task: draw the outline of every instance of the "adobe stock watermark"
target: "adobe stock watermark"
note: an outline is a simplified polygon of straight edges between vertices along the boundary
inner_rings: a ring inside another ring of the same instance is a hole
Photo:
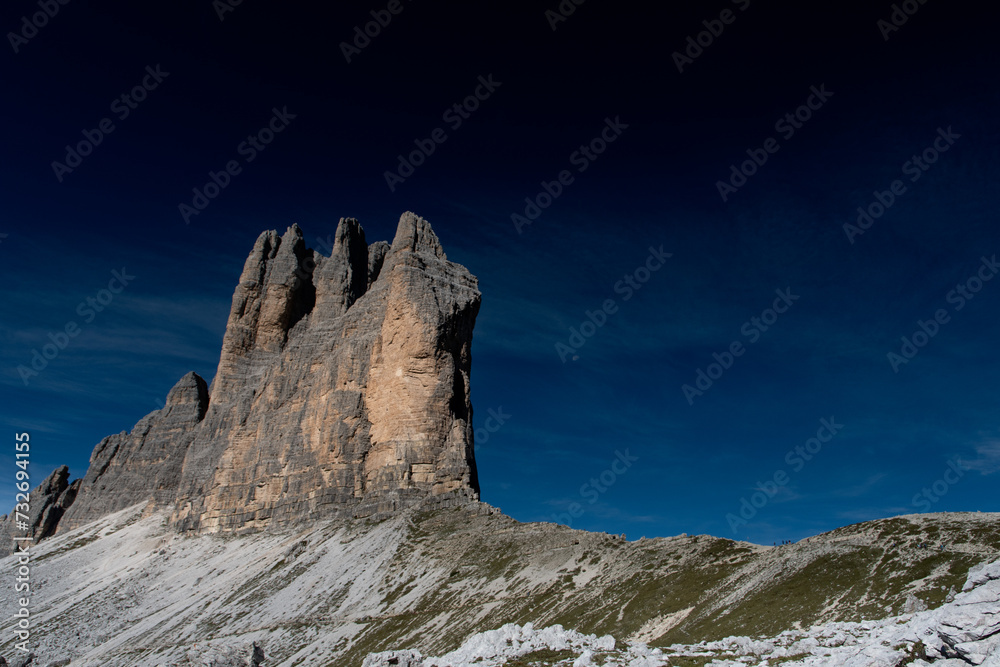
[[[60,331],[47,333],[47,338],[51,341],[42,345],[40,349],[33,349],[31,361],[28,365],[18,365],[16,369],[23,383],[27,388],[30,379],[37,376],[42,371],[68,347],[72,339],[76,338],[82,330],[76,319],[67,321]],[[89,324],[112,303],[114,297],[122,292],[136,277],[127,273],[126,267],[120,270],[111,270],[112,277],[109,281],[106,288],[98,290],[93,296],[89,296],[78,304],[75,310],[76,314],[82,318],[85,324]]]
[[[22,16],[20,28],[17,32],[9,32],[7,36],[15,54],[19,53],[20,49],[38,34],[41,29],[48,25],[49,21],[57,16],[61,7],[69,4],[70,0],[39,0],[37,5],[41,10],[28,16]]]
[[[694,383],[681,385],[681,390],[690,407],[694,403],[694,399],[703,395],[735,364],[735,360],[743,355],[748,348],[737,338],[721,353],[713,353],[713,361],[705,369],[697,368]],[[770,308],[764,309],[759,316],[753,316],[741,326],[740,333],[747,338],[750,344],[756,343],[778,320],[780,315],[785,314],[801,297],[792,293],[789,287],[784,290],[779,289],[775,290],[777,297]]]
[[[591,506],[616,483],[620,477],[627,473],[634,463],[640,458],[629,454],[629,449],[623,451],[615,450],[615,456],[608,468],[582,485],[579,490],[579,496]],[[578,502],[572,502],[564,513],[556,514],[552,516],[555,523],[563,523],[568,526],[572,527],[573,520],[581,517],[585,512],[584,506]]]
[[[721,37],[727,25],[731,25],[735,22],[737,15],[732,9],[726,8],[721,11],[718,19],[708,19],[702,21],[702,26],[706,29],[693,36],[689,35],[686,39],[686,46],[682,52],[678,51],[673,52],[672,58],[680,73],[683,74],[685,66],[690,65],[715,43],[715,40]],[[752,0],[730,0],[742,12],[749,8]]]
[[[745,150],[750,159],[741,162],[738,167],[735,163],[730,165],[730,175],[727,181],[717,181],[716,186],[723,202],[727,202],[730,196],[738,192],[740,188],[766,164],[771,156],[780,150],[781,144],[775,137],[768,137],[762,144],[761,148]],[[804,103],[791,112],[787,113],[776,121],[774,125],[775,131],[780,133],[783,140],[788,141],[812,118],[814,113],[822,108],[835,93],[827,90],[824,83],[818,87],[810,86],[810,94]]]
[[[824,445],[832,441],[844,427],[831,416],[829,419],[822,418],[815,436],[806,440],[804,444],[799,445],[785,453],[784,462],[791,469],[790,473],[784,468],[777,469],[770,478],[763,482],[757,481],[756,490],[748,497],[741,497],[738,514],[727,513],[725,518],[734,534],[740,526],[745,525],[776,496],[781,488],[789,484],[794,473],[798,473],[821,452]]]
[[[213,0],[212,5],[213,9],[215,10],[220,22],[224,22],[227,14],[233,12],[236,8],[242,4],[243,0]]]
[[[927,0],[904,0],[904,2],[897,4],[891,6],[892,11],[887,19],[879,19],[876,24],[886,43],[892,34],[899,31],[908,21],[910,17],[916,14],[922,5],[926,4]]]
[[[244,164],[251,164],[291,122],[297,115],[289,112],[286,105],[280,110],[276,107],[272,109],[272,116],[266,125],[249,136],[236,147],[236,154],[243,159],[243,163],[237,158],[229,160],[219,172],[208,171],[208,181],[201,187],[192,188],[193,196],[190,203],[180,203],[177,208],[185,224],[190,224],[191,218],[200,215],[209,205],[215,199],[230,185],[235,177],[242,173]]]
[[[398,163],[395,171],[384,171],[384,177],[391,192],[395,192],[397,186],[403,183],[436,151],[437,147],[449,138],[443,127],[437,127],[429,133],[428,139],[414,139],[415,149],[405,156],[401,154],[397,155]],[[490,98],[503,83],[494,79],[492,73],[485,77],[481,75],[477,78],[477,84],[472,93],[459,102],[454,103],[443,112],[442,119],[453,132],[459,130],[462,126],[480,106],[484,102]]]
[[[499,406],[495,409],[492,408],[487,410],[488,417],[484,422],[481,428],[475,429],[474,434],[475,450],[477,451],[489,441],[490,437],[501,429],[513,416],[504,412],[502,406]]]
[[[949,460],[941,478],[932,483],[929,488],[925,487],[918,493],[913,496],[911,504],[919,510],[926,512],[932,510],[932,504],[937,502],[947,494],[951,487],[958,483],[965,473],[973,469],[963,464],[959,459]]]
[[[560,24],[568,20],[569,17],[573,15],[578,7],[584,4],[585,0],[562,0],[554,10],[550,9],[545,11],[544,16],[550,26],[552,31],[556,31]]]
[[[17,620],[13,633],[19,641],[14,644],[15,648],[25,654],[30,654],[29,645],[32,625],[31,599],[32,557],[31,544],[33,540],[30,522],[32,511],[29,491],[30,487],[30,434],[26,432],[15,433],[15,487],[17,491],[15,498],[16,503],[12,517],[17,532],[25,533],[19,536],[11,536],[18,546],[12,555],[16,557],[14,584],[14,591],[22,596],[16,596],[18,611],[14,616]],[[19,662],[23,665],[31,662],[30,655],[27,663]]]
[[[912,335],[901,337],[901,345],[898,352],[888,352],[887,359],[894,373],[898,374],[901,367],[909,363],[940,331],[941,327],[951,321],[951,315],[946,308],[938,308],[929,320],[917,320],[917,328]],[[991,258],[981,257],[981,265],[975,273],[946,294],[945,301],[952,305],[953,312],[959,312],[982,290],[986,283],[992,280],[1000,271],[1000,265],[994,254]]]
[[[523,233],[523,227],[531,224],[564,193],[565,189],[576,180],[571,170],[566,169],[559,172],[556,178],[549,182],[544,181],[540,182],[541,190],[533,197],[526,197],[523,213],[513,213],[510,217],[515,229],[519,235]],[[630,125],[620,122],[620,116],[615,116],[614,121],[609,117],[605,118],[604,125],[599,134],[585,144],[580,145],[568,158],[571,166],[576,167],[576,173],[583,173],[603,154],[610,144],[616,141]]]
[[[607,322],[609,317],[619,312],[619,307],[614,297],[604,300],[599,309],[585,311],[585,318],[578,327],[569,327],[570,334],[566,342],[555,342],[555,350],[563,364],[569,359],[576,361],[579,357],[575,355]],[[662,244],[658,249],[650,245],[648,255],[644,262],[631,272],[626,274],[613,285],[613,293],[623,295],[622,301],[629,301],[651,278],[653,273],[658,272],[673,254],[664,252]]]
[[[352,58],[358,55],[371,44],[372,40],[379,36],[383,30],[389,26],[393,18],[401,13],[405,8],[401,0],[390,0],[385,9],[371,10],[369,14],[373,20],[354,27],[352,42],[341,41],[339,47],[348,64],[352,63]]]
[[[66,152],[63,162],[53,161],[51,166],[58,182],[62,183],[65,176],[71,173],[82,164],[84,158],[90,155],[116,128],[113,120],[108,116],[99,121],[94,129],[89,130],[85,129],[81,132],[83,139],[73,145],[65,145]],[[112,100],[109,106],[110,112],[121,121],[126,120],[131,114],[171,73],[161,70],[161,65],[145,67],[145,74],[139,84]]]
[[[902,180],[896,178],[885,191],[874,190],[873,195],[874,201],[866,205],[858,207],[856,224],[844,223],[843,228],[849,241],[853,246],[856,237],[862,235],[874,225],[875,221],[882,217],[908,189]],[[901,169],[903,175],[909,176],[909,182],[915,183],[937,162],[941,155],[949,150],[961,136],[952,130],[952,126],[948,126],[947,130],[939,127],[935,138],[929,146],[902,164]]]

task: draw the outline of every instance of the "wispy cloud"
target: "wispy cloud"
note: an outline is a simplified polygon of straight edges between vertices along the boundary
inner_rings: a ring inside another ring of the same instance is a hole
[[[962,464],[985,475],[993,474],[1000,471],[1000,439],[993,439],[976,446],[977,458],[968,460],[966,459],[960,459]]]
[[[831,495],[835,496],[853,498],[860,497],[865,495],[880,482],[889,475],[883,472],[871,475],[861,483],[846,487],[836,491]]]

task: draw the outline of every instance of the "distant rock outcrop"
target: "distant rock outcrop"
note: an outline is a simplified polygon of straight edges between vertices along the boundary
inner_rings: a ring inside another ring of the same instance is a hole
[[[22,518],[23,524],[20,528],[15,512],[0,517],[0,525],[4,534],[3,538],[0,542],[0,556],[9,554],[16,548],[17,542],[14,538],[30,537],[34,541],[45,539],[53,534],[68,508],[73,504],[82,480],[69,483],[69,468],[61,465],[28,494],[30,500],[26,520]]]
[[[189,372],[170,392],[166,406],[142,419],[130,432],[109,436],[96,446],[76,498],[58,522],[58,530],[72,529],[140,501],[172,509],[171,523],[181,530],[206,532],[254,530],[317,516],[382,516],[434,496],[444,499],[478,497],[469,384],[472,333],[481,300],[475,276],[448,259],[429,223],[411,212],[401,216],[394,241],[367,244],[362,226],[354,219],[341,219],[330,258],[306,247],[301,230],[293,224],[281,237],[274,231],[262,232],[247,260],[234,295],[217,371],[210,389],[198,375]]]

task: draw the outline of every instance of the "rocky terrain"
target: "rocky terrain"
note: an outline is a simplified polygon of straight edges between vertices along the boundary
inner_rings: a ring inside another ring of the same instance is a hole
[[[443,656],[425,658],[416,650],[390,651],[367,655],[362,667],[458,667],[541,664],[581,667],[654,667],[697,664],[715,667],[767,667],[774,664],[808,666],[839,665],[845,667],[926,667],[995,666],[1000,664],[1000,560],[988,565],[978,566],[969,576],[961,592],[938,610],[913,612],[873,622],[823,624],[803,631],[791,630],[769,639],[734,637],[691,645],[675,644],[662,648],[651,648],[641,643],[623,645],[610,635],[599,637],[566,630],[559,625],[537,630],[529,623],[522,627],[514,624],[469,637],[459,648]]]
[[[62,466],[31,492],[30,598],[33,665],[155,666],[316,665],[633,665],[851,665],[996,664],[998,603],[995,560],[1000,556],[1000,514],[916,514],[851,526],[782,547],[765,547],[702,535],[636,541],[544,523],[522,524],[479,501],[470,394],[472,332],[480,301],[476,278],[448,259],[427,221],[406,212],[391,243],[368,243],[357,220],[341,219],[330,258],[306,248],[299,227],[259,235],[236,287],[216,375],[210,386],[194,372],[179,379],[161,409],[95,446],[86,476],[73,482]],[[12,629],[22,593],[4,585],[0,590],[0,612],[6,620],[0,655],[24,666]],[[9,516],[0,519],[8,538],[22,535]],[[14,572],[18,556],[7,555],[0,566]],[[9,554],[14,540],[3,539],[0,555]]]
[[[460,648],[469,636],[513,624],[543,628],[558,625],[580,633],[614,637],[618,648],[641,644],[678,654],[669,664],[700,665],[706,655],[735,656],[725,638],[739,635],[774,642],[774,650],[808,637],[808,627],[882,620],[920,610],[938,610],[961,591],[971,569],[1000,558],[1000,514],[946,514],[916,515],[859,524],[783,547],[765,547],[706,536],[685,536],[634,541],[547,524],[521,524],[482,502],[429,499],[378,521],[330,518],[305,526],[242,535],[181,533],[171,527],[167,511],[143,516],[144,503],[41,542],[34,555],[35,647],[42,664],[71,658],[71,665],[203,665],[235,655],[245,659],[253,642],[259,643],[270,665],[360,665],[369,653],[408,648],[439,657]],[[8,618],[15,610],[14,590],[1,587],[0,612]],[[13,655],[13,640],[4,635],[0,655]],[[862,640],[864,624],[842,630]]]

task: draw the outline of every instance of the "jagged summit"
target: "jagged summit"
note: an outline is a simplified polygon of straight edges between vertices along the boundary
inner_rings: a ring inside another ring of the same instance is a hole
[[[53,535],[67,508],[73,504],[82,480],[69,483],[69,468],[63,465],[58,467],[35,488],[28,496],[34,499],[29,503],[27,519],[21,518],[31,529],[31,535],[36,540],[41,540]],[[12,512],[8,515],[0,516],[0,525],[11,537],[15,536],[16,514]],[[0,541],[0,554],[5,555],[17,547],[13,540]],[[17,536],[25,535],[24,530],[16,531]]]
[[[165,412],[164,416],[168,416],[176,411],[181,412],[189,419],[192,415],[198,422],[202,419],[208,406],[209,397],[208,388],[204,380],[196,373],[192,371],[183,376],[168,393],[164,408]]]
[[[429,222],[412,213],[406,212],[400,219],[396,234],[391,247],[393,251],[406,251],[431,254],[442,260],[447,259],[443,249]]]
[[[168,508],[176,529],[205,532],[258,530],[272,524],[300,521],[313,517],[385,515],[431,496],[477,498],[479,490],[474,457],[469,384],[472,333],[480,302],[477,279],[463,266],[449,262],[429,222],[408,211],[401,216],[394,241],[369,244],[357,219],[340,219],[330,258],[308,248],[297,224],[282,234],[266,230],[255,241],[235,290],[216,374],[210,389],[196,373],[186,374],[169,393],[165,407],[146,416],[131,430],[107,437],[94,449],[89,469],[56,530],[68,530],[146,499],[152,508]]]

